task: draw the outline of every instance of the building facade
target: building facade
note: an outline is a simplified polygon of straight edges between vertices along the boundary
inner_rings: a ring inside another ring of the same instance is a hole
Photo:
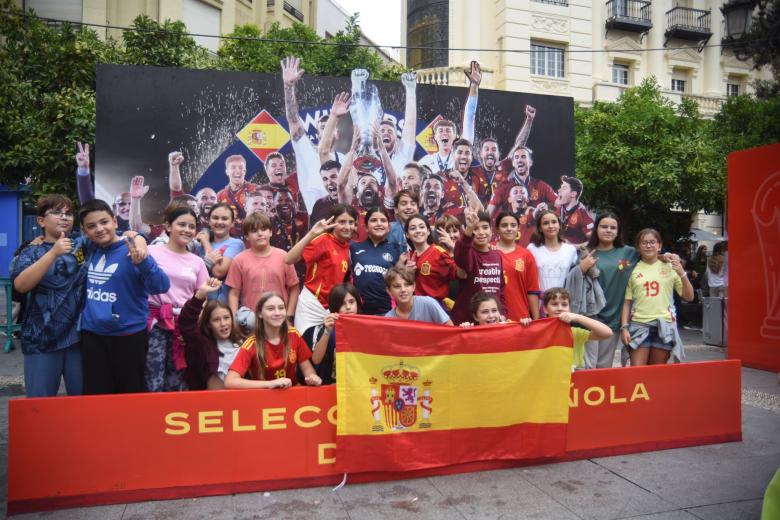
[[[24,9],[33,9],[41,17],[74,22],[128,28],[136,17],[143,14],[159,22],[169,19],[182,21],[191,33],[209,35],[229,35],[238,25],[253,24],[265,31],[275,22],[286,28],[297,22],[313,28],[321,38],[331,36],[344,29],[350,15],[333,0],[16,0],[17,4]],[[194,36],[197,43],[213,52],[218,49],[220,40],[216,38]],[[123,33],[121,29],[102,28],[95,27],[96,31],[103,36],[119,39]],[[388,63],[396,61],[377,48],[379,56]],[[362,43],[373,44],[369,39],[363,37]]]
[[[643,79],[654,76],[666,96],[677,102],[683,96],[696,99],[704,116],[716,114],[725,96],[751,92],[751,81],[765,73],[750,70],[752,65],[737,60],[731,52],[718,46],[724,34],[721,0],[602,0],[595,2],[580,0],[498,0],[494,2],[478,2],[466,0],[402,0],[402,44],[414,47],[448,47],[446,52],[410,48],[404,57],[406,66],[417,69],[424,83],[465,85],[462,71],[473,58],[482,64],[484,88],[570,96],[581,105],[588,106],[594,101],[615,101],[625,88],[640,84]],[[484,49],[479,52],[458,49]]]

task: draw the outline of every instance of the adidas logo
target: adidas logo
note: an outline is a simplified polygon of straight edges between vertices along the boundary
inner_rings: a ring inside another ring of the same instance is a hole
[[[112,264],[106,267],[106,256],[102,255],[96,265],[90,264],[88,271],[88,281],[97,285],[101,285],[108,281],[114,273],[118,267],[118,263]]]

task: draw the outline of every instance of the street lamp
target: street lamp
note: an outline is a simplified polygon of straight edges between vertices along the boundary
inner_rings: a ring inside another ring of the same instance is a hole
[[[720,9],[723,14],[726,24],[726,34],[729,39],[738,41],[742,39],[749,31],[752,19],[752,14],[755,4],[753,0],[730,0],[723,5]]]

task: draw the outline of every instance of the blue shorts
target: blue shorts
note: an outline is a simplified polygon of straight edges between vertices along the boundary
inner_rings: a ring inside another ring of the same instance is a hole
[[[658,327],[650,326],[648,336],[644,340],[637,348],[654,348],[668,351],[672,351],[675,344],[671,341],[667,343],[663,342],[658,333]]]

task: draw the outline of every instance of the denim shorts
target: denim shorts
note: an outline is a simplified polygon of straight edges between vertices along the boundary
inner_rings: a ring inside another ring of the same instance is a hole
[[[667,343],[663,342],[658,333],[658,327],[651,326],[648,333],[647,337],[643,341],[637,348],[653,348],[660,349],[668,351],[672,351],[674,346],[673,340]]]

